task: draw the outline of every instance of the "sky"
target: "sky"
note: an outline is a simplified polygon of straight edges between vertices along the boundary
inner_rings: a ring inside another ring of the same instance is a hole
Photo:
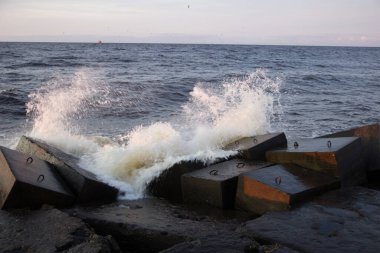
[[[95,42],[100,40],[104,42],[149,43],[196,43],[219,44],[293,45],[365,46],[380,46],[380,0],[149,0],[61,0],[0,0],[0,41],[85,42]]]

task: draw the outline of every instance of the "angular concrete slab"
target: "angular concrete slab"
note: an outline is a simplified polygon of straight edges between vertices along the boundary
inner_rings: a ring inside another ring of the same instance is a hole
[[[246,210],[258,214],[262,214],[271,211],[285,210],[325,191],[339,187],[339,181],[334,177],[327,174],[303,168],[296,165],[289,165],[277,165],[268,167],[258,170],[251,171],[244,173],[239,176],[238,187],[236,195],[236,208]]]
[[[22,136],[18,144],[16,149],[21,152],[29,155],[33,155],[56,166],[58,172],[67,183],[76,196],[78,203],[83,203],[95,201],[108,202],[115,200],[118,193],[117,189],[104,183],[99,181],[93,173],[83,169],[78,165],[79,159],[60,150],[44,142],[24,136]]]
[[[380,124],[373,124],[371,125],[367,125],[334,133],[326,135],[319,137],[320,138],[344,137],[351,137],[353,136],[361,138],[363,146],[363,155],[367,157],[368,161],[367,167],[369,171],[380,171]]]
[[[56,209],[47,209],[45,208],[37,211],[15,210],[8,212],[0,210],[0,252],[16,253],[62,252],[102,253],[121,252],[116,242],[109,236],[106,237],[95,234],[92,229],[79,219],[70,216]]]
[[[313,202],[307,204],[295,210],[269,213],[246,223],[242,228],[242,232],[260,241],[265,241],[273,243],[278,243],[303,252],[317,253],[324,252],[342,252],[353,253],[362,252],[375,253],[379,252],[380,221],[380,192],[360,187],[350,187],[331,192],[323,195]]]
[[[205,204],[222,208],[233,208],[234,206],[237,185],[238,177],[241,173],[266,167],[273,164],[266,162],[255,162],[239,159],[234,159],[229,161],[224,162],[213,165],[206,168],[182,175],[182,189],[183,199],[185,203],[198,204]]]
[[[164,200],[155,198],[148,198],[130,201],[123,201],[99,207],[77,207],[66,211],[82,219],[93,227],[98,234],[108,234],[114,237],[124,252],[157,252],[187,241],[198,241],[203,245],[225,245],[224,252],[244,252],[244,249],[255,242],[251,239],[240,234],[236,229],[242,221],[246,221],[246,215],[243,219],[235,212],[230,210],[208,209],[208,213],[199,211],[191,210],[185,206],[171,204]],[[215,215],[219,212],[225,215]]]
[[[75,202],[75,197],[64,181],[58,174],[52,165],[33,156],[28,156],[19,152],[4,147],[0,147],[0,208],[6,209],[11,208],[19,208],[24,207],[35,208],[44,204],[48,204],[60,207],[66,207],[71,205]]]
[[[265,161],[265,152],[271,149],[282,147],[286,147],[287,141],[286,137],[284,133],[270,133],[268,134],[255,136],[253,137],[246,137],[229,144],[223,149],[228,150],[236,150],[239,152],[239,156],[245,159],[252,160]]]
[[[147,187],[147,192],[152,195],[158,197],[164,198],[171,201],[179,203],[183,201],[182,197],[181,176],[186,173],[188,173],[200,169],[206,166],[203,162],[199,161],[184,161],[174,165],[170,168],[169,168],[164,171],[156,178],[149,183]]]
[[[266,153],[266,158],[271,162],[282,164],[290,163],[299,165],[303,167],[323,172],[329,173],[340,178],[342,186],[347,186],[358,185],[367,182],[365,163],[365,159],[361,156],[362,152],[362,147],[360,138],[356,137],[342,137],[340,138],[330,138],[304,139],[296,141],[293,145],[288,145],[287,149],[280,149],[268,151]]]

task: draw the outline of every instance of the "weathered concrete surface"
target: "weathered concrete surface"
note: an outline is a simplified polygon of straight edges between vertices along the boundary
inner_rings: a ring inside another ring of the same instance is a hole
[[[366,161],[362,156],[362,146],[360,138],[356,137],[341,137],[339,138],[329,138],[303,139],[299,140],[292,145],[288,145],[287,149],[280,149],[268,151],[266,153],[266,157],[268,161],[281,164],[291,163],[299,165],[306,168],[331,174],[340,178],[342,186],[353,186],[362,184],[367,181],[367,175],[365,165]]]
[[[279,244],[261,245],[257,243],[251,243],[246,246],[242,249],[241,245],[241,241],[237,241],[229,240],[222,241],[217,237],[215,238],[210,238],[207,240],[196,240],[179,244],[176,245],[166,250],[160,251],[160,253],[213,253],[217,252],[240,253],[242,252],[247,253],[299,253],[299,251],[294,250]]]
[[[72,205],[76,199],[61,177],[57,173],[54,167],[48,163],[35,157],[29,156],[19,152],[4,147],[0,147],[0,208],[6,209],[9,208],[20,208],[22,207],[37,208],[44,204],[49,204],[60,207],[66,207]]]
[[[182,175],[181,181],[182,187],[183,199],[185,203],[200,204],[205,204],[222,208],[233,208],[235,203],[235,198],[238,180],[238,176],[242,173],[263,168],[273,164],[266,162],[256,162],[240,159],[234,159],[232,160],[223,162],[198,170]]]
[[[77,202],[82,203],[97,201],[111,202],[115,199],[118,193],[117,189],[97,180],[96,176],[92,173],[83,169],[78,165],[79,159],[60,150],[44,142],[24,136],[22,135],[16,149],[21,152],[26,154],[35,156],[52,164],[55,165],[59,173],[64,179],[75,194],[77,198]]]
[[[318,138],[344,137],[349,137],[353,136],[361,138],[363,146],[363,156],[365,156],[368,162],[366,165],[369,171],[380,171],[380,124],[373,124],[371,125],[367,125],[330,134],[319,137]]]
[[[117,240],[120,246],[124,251],[133,252],[157,252],[168,248],[180,243],[198,240],[203,243],[210,243],[214,245],[221,245],[225,246],[225,253],[229,250],[232,252],[243,252],[245,247],[247,247],[254,242],[250,239],[234,231],[238,226],[247,217],[238,218],[235,212],[230,211],[226,212],[216,209],[207,209],[208,214],[212,214],[216,216],[211,217],[204,212],[200,211],[196,213],[182,206],[174,205],[170,204],[166,201],[154,198],[130,201],[124,201],[100,207],[80,207],[68,210],[69,213],[82,219],[89,224],[100,234],[110,234]],[[231,218],[226,218],[226,214],[233,215]]]
[[[302,252],[318,253],[323,252],[350,252],[354,253],[361,252],[375,253],[379,252],[380,246],[380,192],[360,187],[355,187],[351,188],[345,188],[325,194],[313,202],[292,211],[276,212],[266,214],[259,218],[248,222],[242,227],[241,231],[248,236],[256,239],[260,242],[276,242]]]
[[[265,152],[271,149],[282,147],[286,147],[287,143],[286,137],[284,133],[271,133],[267,134],[250,137],[246,137],[238,140],[225,146],[224,150],[237,150],[242,158],[250,160],[254,160],[263,161],[265,160]]]
[[[253,212],[257,214],[262,214],[271,211],[285,210],[329,190],[338,188],[340,185],[339,180],[328,174],[307,169],[294,165],[289,164],[287,165],[276,165],[244,173],[239,176],[236,198],[236,206],[237,208]]]
[[[72,217],[56,209],[44,209],[36,211],[14,210],[12,212],[0,211],[0,252],[16,253],[66,252],[96,253],[121,252],[117,244],[110,236],[106,237],[100,236],[94,233],[87,225],[77,218]]]
[[[231,240],[221,241],[220,239],[210,238],[207,240],[196,240],[188,242],[184,242],[176,245],[166,250],[160,251],[160,253],[210,253],[221,252],[236,253],[240,252],[249,253],[300,253],[298,251],[291,249],[279,244],[261,245],[254,242],[249,244],[242,250],[239,242],[235,245],[235,249],[231,243],[235,243]]]
[[[152,195],[158,197],[164,198],[173,202],[181,203],[183,201],[182,196],[181,176],[186,173],[188,173],[202,168],[206,166],[203,162],[194,160],[196,161],[184,161],[176,164],[162,172],[159,176],[150,182],[147,187],[147,192]]]

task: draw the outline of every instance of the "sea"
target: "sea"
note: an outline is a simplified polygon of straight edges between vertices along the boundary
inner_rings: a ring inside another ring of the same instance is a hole
[[[102,180],[120,189],[123,194],[121,198],[133,199],[144,196],[146,185],[166,169],[181,161],[202,160],[205,164],[211,163],[216,159],[233,155],[235,151],[227,151],[223,149],[225,145],[242,137],[264,134],[270,132],[284,132],[289,140],[313,137],[366,124],[380,123],[380,48],[291,46],[221,45],[77,43],[16,43],[0,42],[0,145],[14,149],[20,137],[25,135],[42,140],[80,158],[80,166],[96,174]]]

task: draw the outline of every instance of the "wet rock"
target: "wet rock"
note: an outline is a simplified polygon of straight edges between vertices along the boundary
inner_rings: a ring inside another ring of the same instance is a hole
[[[245,252],[256,252],[254,251],[247,251],[253,244],[251,239],[245,237],[233,236],[235,235],[230,236],[227,234],[223,234],[219,235],[213,235],[192,241],[188,242],[184,242],[176,245],[168,249],[160,252],[165,253],[182,253],[189,252],[199,253],[197,252],[203,253],[224,252],[229,252],[233,253],[234,252],[238,253]],[[252,249],[256,247],[257,246],[252,246]]]
[[[82,168],[78,165],[79,159],[60,150],[44,142],[24,136],[22,136],[18,144],[16,149],[21,152],[29,155],[33,155],[56,166],[58,172],[75,194],[79,203],[86,203],[95,201],[108,202],[114,201],[118,193],[117,189],[99,181],[94,174]]]
[[[380,224],[380,192],[360,187],[354,187],[350,188],[345,188],[325,194],[314,201],[292,211],[276,212],[266,214],[257,219],[248,222],[242,227],[242,231],[246,235],[256,239],[260,242],[266,242],[277,243],[302,252],[378,252],[379,248]]]
[[[21,210],[13,210],[12,212],[0,211],[0,252],[79,252],[86,252],[90,253],[100,252],[104,253],[111,252],[121,252],[115,241],[110,237],[99,236],[92,231],[87,225],[77,218],[72,217],[56,209],[46,208],[37,211]]]
[[[223,245],[229,248],[243,251],[245,246],[253,241],[234,231],[241,222],[234,218],[228,219],[220,219],[205,215],[201,215],[182,206],[171,204],[163,200],[152,198],[148,199],[129,201],[125,201],[100,207],[78,207],[67,211],[82,219],[89,224],[100,234],[110,234],[116,239],[122,249],[129,252],[156,252],[167,249],[177,244],[186,243],[198,240],[204,245]],[[139,205],[142,208],[132,208]],[[177,246],[180,248],[186,246]]]
[[[243,236],[238,239],[230,238],[227,236],[223,238],[219,237],[215,239],[211,238],[205,239],[200,239],[188,242],[181,243],[161,252],[162,253],[213,253],[215,252],[242,253],[299,253],[299,251],[294,250],[279,244],[261,245]]]

